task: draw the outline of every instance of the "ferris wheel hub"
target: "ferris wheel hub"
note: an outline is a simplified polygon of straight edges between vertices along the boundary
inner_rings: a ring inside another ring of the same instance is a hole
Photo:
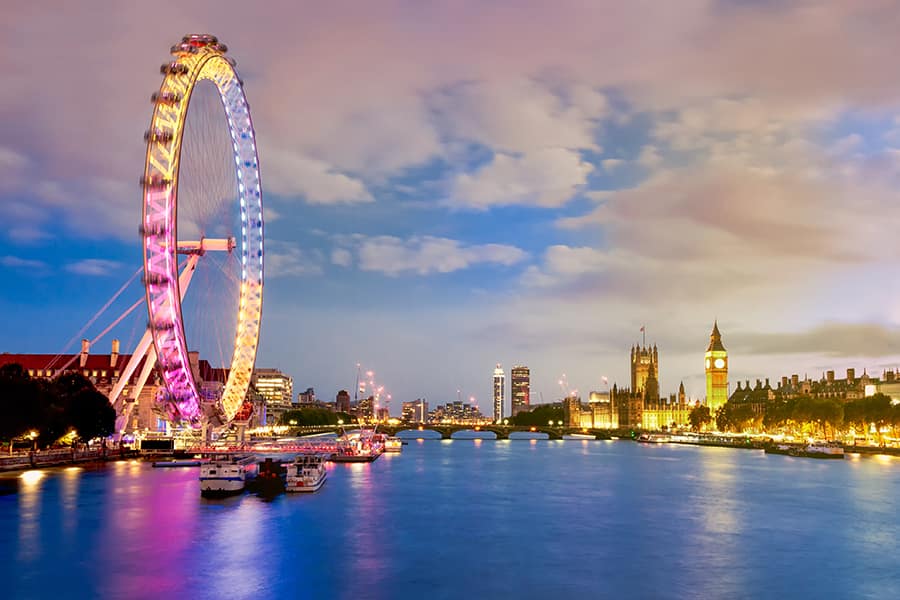
[[[225,238],[203,238],[198,241],[178,241],[177,254],[197,254],[202,255],[209,251],[217,251],[232,252],[236,247],[236,238],[232,236]]]

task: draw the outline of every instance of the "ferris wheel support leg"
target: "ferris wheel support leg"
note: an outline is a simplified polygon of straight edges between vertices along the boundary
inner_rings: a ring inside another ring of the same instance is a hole
[[[125,398],[123,402],[124,406],[121,412],[121,416],[117,418],[116,429],[120,438],[124,434],[130,420],[134,407],[138,402],[142,391],[150,374],[155,366],[157,354],[154,347],[150,346],[147,352],[145,361],[137,381],[131,393],[130,398]]]
[[[149,328],[143,336],[121,374],[109,397],[111,404],[120,412],[120,401],[122,393],[141,360],[147,353],[152,341]]]
[[[152,336],[149,327],[145,332],[121,374],[109,397],[110,402],[116,410],[117,416],[115,431],[119,439],[123,433],[135,404],[152,370],[155,366],[157,355],[155,349],[152,345]],[[179,277],[179,284],[182,301],[189,285],[199,259],[199,255],[193,255],[189,259]],[[136,385],[132,393],[133,402],[128,402],[128,398],[122,398],[122,393],[141,361],[146,356],[146,360]]]

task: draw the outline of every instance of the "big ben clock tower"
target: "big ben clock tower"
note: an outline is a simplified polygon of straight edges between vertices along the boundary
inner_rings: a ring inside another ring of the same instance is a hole
[[[722,342],[716,321],[710,337],[710,343],[705,355],[706,391],[706,403],[709,408],[711,416],[715,418],[716,410],[727,402],[728,398],[727,381],[728,361],[727,352]]]

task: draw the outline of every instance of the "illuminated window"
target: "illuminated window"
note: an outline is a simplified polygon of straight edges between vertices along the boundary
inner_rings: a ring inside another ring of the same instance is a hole
[[[105,377],[107,376],[107,372],[106,370],[102,370],[101,373],[101,377]]]
[[[93,370],[92,375],[93,377],[97,377],[98,376],[98,372],[97,370]]]
[[[30,369],[28,371],[29,376],[34,376],[34,370]]]

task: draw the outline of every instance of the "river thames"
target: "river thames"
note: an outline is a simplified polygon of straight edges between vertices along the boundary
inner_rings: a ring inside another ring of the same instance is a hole
[[[318,494],[282,496],[268,502],[250,494],[223,500],[200,499],[196,468],[154,470],[148,462],[118,462],[97,469],[63,468],[4,476],[0,508],[0,550],[4,597],[149,598],[568,598],[576,596],[650,598],[892,598],[899,597],[900,459],[869,457],[830,461],[766,455],[761,451],[594,441],[410,441],[399,455],[386,454],[373,464],[330,465],[327,485]]]

